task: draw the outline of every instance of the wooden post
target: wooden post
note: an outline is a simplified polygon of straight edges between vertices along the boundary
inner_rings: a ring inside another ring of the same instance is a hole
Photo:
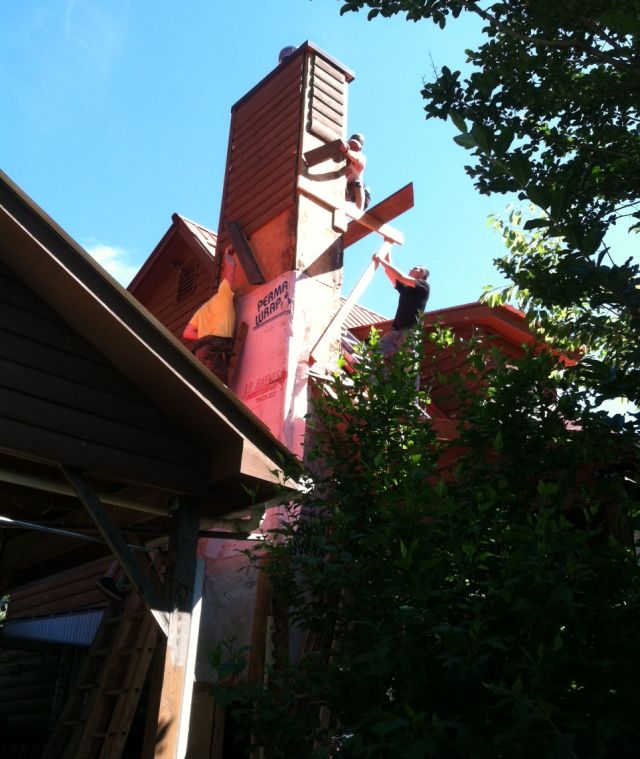
[[[189,497],[180,497],[173,518],[173,527],[170,542],[170,554],[173,561],[168,567],[167,580],[167,607],[169,611],[169,630],[167,638],[162,689],[158,714],[155,752],[154,759],[182,759],[185,755],[194,673],[202,579],[202,570],[198,571],[198,564],[196,555],[199,525],[199,502]]]

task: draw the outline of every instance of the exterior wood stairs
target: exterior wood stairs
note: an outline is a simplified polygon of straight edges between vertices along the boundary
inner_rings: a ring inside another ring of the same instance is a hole
[[[158,631],[157,625],[138,595],[132,591],[122,602],[112,601],[106,609],[104,618],[87,653],[60,717],[43,753],[44,759],[117,759],[122,755],[154,652]]]

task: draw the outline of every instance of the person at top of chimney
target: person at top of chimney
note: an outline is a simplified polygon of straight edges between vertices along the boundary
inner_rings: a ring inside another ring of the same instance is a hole
[[[366,157],[362,151],[364,144],[364,136],[360,133],[355,133],[349,139],[347,143],[343,142],[339,149],[345,157],[347,161],[343,171],[347,181],[345,195],[346,200],[353,202],[360,211],[364,210],[368,205],[368,194],[364,185],[363,178],[364,171],[366,164]]]

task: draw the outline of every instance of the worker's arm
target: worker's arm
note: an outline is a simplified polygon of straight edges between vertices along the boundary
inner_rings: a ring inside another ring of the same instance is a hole
[[[360,151],[355,151],[350,149],[347,143],[342,143],[340,150],[351,164],[352,163],[358,173],[362,173],[365,167],[366,161],[365,155]]]
[[[182,335],[183,339],[195,341],[199,340],[197,329],[189,322],[185,327]]]
[[[382,258],[376,254],[373,259],[383,265],[386,274],[394,286],[399,282],[410,287],[416,287],[417,279],[405,274],[395,267],[392,264],[387,258]]]

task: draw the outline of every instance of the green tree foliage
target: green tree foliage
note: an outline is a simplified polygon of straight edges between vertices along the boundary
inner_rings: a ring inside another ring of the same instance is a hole
[[[627,475],[635,455],[595,412],[585,411],[583,394],[567,383],[556,358],[548,353],[531,354],[509,368],[479,344],[458,342],[443,333],[434,363],[460,349],[470,357],[448,387],[466,408],[459,438],[448,445],[438,440],[421,410],[426,394],[415,392],[415,352],[400,352],[389,369],[374,345],[366,348],[355,376],[337,375],[331,393],[318,398],[308,456],[314,472],[291,506],[291,521],[258,550],[277,596],[285,601],[306,652],[298,665],[282,661],[271,669],[267,685],[228,680],[217,688],[216,699],[240,703],[239,720],[269,757],[532,757],[629,757],[637,755],[638,677],[640,673],[640,573],[633,549],[624,543],[638,507]],[[244,665],[240,654],[220,670],[238,676]]]
[[[599,410],[603,400],[625,396],[640,404],[640,277],[636,262],[616,260],[607,247],[607,230],[639,219],[639,0],[347,0],[342,0],[342,12],[368,8],[370,17],[404,13],[410,21],[431,20],[441,27],[465,12],[483,19],[485,42],[467,55],[474,68],[466,80],[445,67],[423,91],[428,118],[452,119],[458,144],[470,153],[469,173],[481,193],[516,193],[523,208],[497,224],[508,250],[498,264],[513,284],[501,297],[516,296],[552,350],[539,350],[509,361],[475,341],[464,343],[443,332],[429,353],[436,366],[458,366],[451,351],[469,355],[457,374],[447,373],[448,391],[459,396],[460,435],[448,444],[437,438],[415,390],[415,352],[403,351],[386,367],[372,339],[354,376],[337,375],[331,393],[317,399],[308,449],[309,479],[291,506],[290,522],[258,550],[278,599],[287,606],[307,652],[298,664],[279,655],[266,683],[242,683],[242,651],[218,665],[233,676],[220,682],[216,698],[241,703],[241,721],[269,757],[448,757],[550,759],[636,756],[638,751],[640,575],[631,535],[639,526],[637,422]],[[572,367],[561,359],[561,352],[583,358]]]
[[[472,14],[482,19],[485,42],[476,50],[466,52],[473,69],[467,80],[445,66],[423,90],[427,118],[451,119],[459,133],[453,139],[472,155],[467,171],[482,194],[511,193],[540,209],[537,217],[526,220],[524,232],[536,231],[535,240],[519,238],[509,254],[498,262],[533,315],[545,318],[547,333],[557,325],[563,339],[568,339],[567,323],[574,327],[573,342],[582,344],[591,354],[576,370],[577,378],[590,384],[601,398],[627,397],[640,406],[640,280],[638,263],[610,251],[605,234],[615,226],[637,228],[640,215],[640,0],[505,0],[482,2],[471,0],[350,0],[342,3],[341,13],[369,8],[369,18],[404,13],[409,21],[430,20],[442,28],[462,14]]]

